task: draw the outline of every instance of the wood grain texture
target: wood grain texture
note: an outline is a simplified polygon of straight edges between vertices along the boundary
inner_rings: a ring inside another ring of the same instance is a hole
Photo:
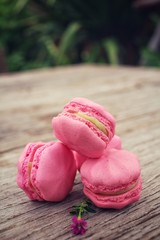
[[[0,226],[0,240],[15,240],[26,239],[41,240],[45,239],[49,240],[54,239],[60,240],[67,239],[105,239],[109,240],[122,239],[140,239],[144,240],[155,239],[160,239],[160,156],[159,152],[160,140],[160,71],[155,69],[96,66],[97,65],[87,66],[75,66],[27,72],[19,74],[0,76],[0,124],[1,128],[0,135]],[[77,237],[73,236],[69,228],[71,221],[71,217],[69,214],[70,207],[84,199],[82,191],[83,187],[80,181],[80,176],[77,174],[73,190],[66,200],[60,203],[36,202],[29,201],[25,195],[17,186],[15,181],[16,177],[16,163],[24,147],[28,142],[37,141],[49,141],[55,139],[52,133],[51,126],[51,121],[52,117],[62,110],[64,104],[72,98],[77,96],[86,97],[106,107],[115,117],[117,121],[116,131],[122,139],[123,143],[123,147],[138,154],[140,159],[142,169],[143,187],[142,196],[139,202],[120,210],[97,209],[97,213],[86,216],[89,228],[84,237]]]

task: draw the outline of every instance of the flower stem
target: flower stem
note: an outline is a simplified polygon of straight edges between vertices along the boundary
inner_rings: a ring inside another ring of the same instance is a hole
[[[81,217],[83,210],[83,205],[81,203],[78,215],[78,218],[80,221]]]

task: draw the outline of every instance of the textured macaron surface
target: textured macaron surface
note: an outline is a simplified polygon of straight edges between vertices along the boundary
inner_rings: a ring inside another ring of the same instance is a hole
[[[125,150],[120,150],[112,149],[107,151],[102,155],[98,161],[94,161],[91,159],[84,162],[81,168],[81,175],[82,181],[86,187],[96,193],[112,194],[118,191],[125,189],[130,186],[130,185],[135,183],[140,176],[140,166],[138,158],[134,154],[129,152]]]
[[[106,208],[111,208],[120,209],[139,200],[142,188],[142,180],[140,176],[135,186],[129,190],[120,194],[109,195],[95,193],[91,191],[91,190],[84,186],[84,190],[83,188],[84,193],[97,207]]]
[[[115,125],[115,121],[111,114],[104,110],[104,108],[97,104],[90,101],[91,100],[80,98],[76,98],[64,106],[64,111],[56,117],[53,118],[52,123],[53,130],[57,138],[60,140],[70,148],[76,151],[85,156],[95,158],[100,157],[105,149],[112,138],[114,134]]]
[[[31,143],[27,144],[18,161],[17,166],[18,170],[17,177],[17,183],[20,188],[26,193],[31,200],[36,200],[34,199],[42,200],[42,199],[35,191],[31,183],[30,178],[30,174],[33,161],[34,155],[38,148],[39,148],[45,144],[46,143],[40,142],[36,142],[38,143]]]
[[[91,117],[96,119],[95,126],[98,121],[106,127],[106,136],[107,134],[110,139],[114,135],[115,121],[114,117],[104,108],[100,105],[89,100],[90,99],[82,98],[73,98],[69,103],[65,105],[64,110],[73,114],[80,113],[79,117],[83,118],[83,113],[84,115],[84,120],[85,118],[87,121],[87,117],[85,117],[85,115],[88,116],[88,118],[89,122],[90,121],[89,117]],[[94,119],[93,121],[91,120],[92,123],[94,123]]]

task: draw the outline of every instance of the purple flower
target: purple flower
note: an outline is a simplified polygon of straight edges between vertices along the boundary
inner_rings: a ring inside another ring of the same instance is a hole
[[[85,232],[87,231],[87,222],[83,219],[81,217],[73,216],[72,218],[72,222],[71,227],[70,225],[72,232],[76,235],[80,235],[78,234],[82,235],[86,233]]]

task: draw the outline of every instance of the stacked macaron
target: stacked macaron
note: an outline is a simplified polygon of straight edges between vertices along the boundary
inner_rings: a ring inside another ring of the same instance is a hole
[[[138,158],[134,154],[122,149],[121,144],[121,140],[115,133],[115,119],[108,111],[101,106],[87,99],[81,98],[74,98],[64,106],[64,110],[57,116],[52,119],[52,127],[55,135],[61,142],[55,142],[43,143],[41,142],[28,144],[22,154],[18,162],[18,167],[17,182],[19,187],[22,188],[31,200],[44,200],[56,202],[64,199],[72,189],[77,169],[80,171],[82,182],[84,186],[84,193],[96,206],[104,208],[121,208],[136,201],[140,198],[140,194],[142,187],[142,182],[140,174],[140,167]]]

